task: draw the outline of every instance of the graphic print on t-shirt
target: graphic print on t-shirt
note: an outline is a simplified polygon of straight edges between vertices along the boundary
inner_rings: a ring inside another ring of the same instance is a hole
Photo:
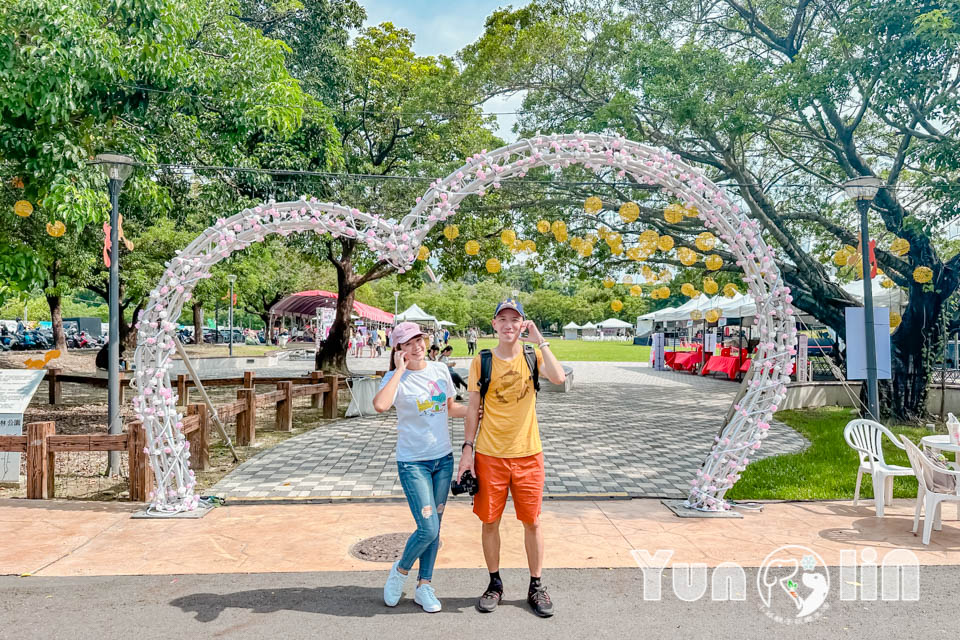
[[[432,380],[428,383],[432,391],[426,395],[416,399],[417,407],[421,415],[433,413],[440,413],[444,410],[444,406],[446,401],[446,394],[438,387],[436,381]]]
[[[511,402],[516,403],[523,399],[530,392],[530,385],[525,384],[524,378],[516,370],[509,370],[496,381],[493,391],[497,401],[501,403],[507,403]]]

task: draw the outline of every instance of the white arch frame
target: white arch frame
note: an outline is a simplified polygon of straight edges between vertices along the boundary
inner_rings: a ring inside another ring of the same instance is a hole
[[[136,364],[134,408],[146,430],[148,445],[146,449],[158,486],[151,499],[153,509],[166,513],[197,508],[194,474],[189,467],[189,446],[180,429],[182,419],[170,381],[170,360],[174,353],[174,322],[196,283],[219,261],[274,232],[283,235],[307,231],[360,238],[372,251],[402,272],[409,268],[432,227],[454,215],[463,199],[471,194],[481,196],[507,178],[522,177],[532,168],[544,166],[557,170],[577,163],[598,170],[614,167],[622,177],[628,174],[642,184],[659,185],[666,194],[697,208],[704,225],[715,232],[737,258],[751,293],[758,302],[757,326],[761,342],[753,364],[755,370],[746,393],[714,442],[710,453],[692,478],[687,507],[715,512],[729,508],[724,498],[766,436],[774,413],[785,395],[790,357],[795,354],[796,330],[789,288],[783,283],[772,249],[764,242],[757,222],[746,217],[701,171],[682,162],[678,156],[615,136],[576,133],[551,135],[522,140],[496,150],[474,154],[461,168],[434,182],[399,225],[383,218],[339,205],[302,200],[247,209],[227,219],[219,220],[168,263],[163,279],[151,293],[150,300],[140,320]]]

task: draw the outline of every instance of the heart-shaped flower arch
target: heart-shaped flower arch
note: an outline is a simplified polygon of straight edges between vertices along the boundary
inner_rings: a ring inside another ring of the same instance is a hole
[[[305,231],[356,238],[403,273],[415,259],[420,245],[434,225],[454,215],[462,199],[470,195],[482,195],[508,177],[521,177],[535,167],[547,166],[557,170],[575,163],[597,170],[615,169],[620,177],[628,175],[641,184],[660,185],[662,192],[696,208],[704,225],[715,231],[737,258],[751,293],[757,302],[757,327],[761,342],[753,362],[754,372],[748,388],[692,481],[687,505],[694,509],[721,510],[728,507],[722,496],[734,484],[767,433],[772,416],[786,392],[787,368],[795,351],[796,331],[789,288],[784,285],[771,248],[764,242],[757,223],[747,218],[702,172],[681,162],[678,156],[618,137],[595,134],[548,135],[524,140],[491,152],[475,153],[463,167],[432,184],[400,224],[344,206],[310,200],[272,204],[243,211],[228,219],[220,219],[169,262],[138,324],[134,408],[145,428],[148,445],[145,449],[158,485],[151,499],[153,509],[165,512],[196,509],[198,502],[189,451],[169,374],[174,348],[175,323],[198,280],[209,277],[211,268],[223,259],[272,233],[284,235]]]

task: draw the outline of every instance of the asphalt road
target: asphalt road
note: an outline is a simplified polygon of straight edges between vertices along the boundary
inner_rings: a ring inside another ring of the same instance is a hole
[[[756,570],[747,570],[745,600],[712,602],[708,596],[694,602],[683,602],[672,594],[670,570],[663,572],[663,600],[656,602],[643,600],[643,578],[639,569],[568,569],[546,571],[545,579],[558,613],[551,619],[538,619],[524,604],[527,577],[521,570],[504,570],[505,602],[492,614],[477,613],[473,604],[486,583],[486,573],[479,570],[436,571],[434,582],[445,609],[437,614],[426,614],[412,601],[412,579],[399,606],[391,609],[381,603],[383,572],[272,574],[237,574],[74,578],[0,577],[0,637],[22,639],[151,638],[373,638],[384,640],[407,638],[474,638],[516,640],[527,638],[748,638],[849,638],[956,637],[960,569],[953,567],[921,567],[919,600],[912,602],[841,602],[833,589],[817,618],[804,624],[786,624],[773,620],[757,595]],[[837,569],[831,569],[832,583],[837,584]],[[790,617],[790,609],[781,607],[778,612]]]

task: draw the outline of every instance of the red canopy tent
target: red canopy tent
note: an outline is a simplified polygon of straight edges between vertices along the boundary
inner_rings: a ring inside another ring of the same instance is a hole
[[[283,316],[314,317],[318,308],[334,308],[338,297],[336,293],[323,290],[310,290],[293,294],[285,298],[271,307],[269,311],[272,316]],[[373,306],[354,301],[353,306],[353,313],[361,318],[385,324],[393,324],[393,314]]]

